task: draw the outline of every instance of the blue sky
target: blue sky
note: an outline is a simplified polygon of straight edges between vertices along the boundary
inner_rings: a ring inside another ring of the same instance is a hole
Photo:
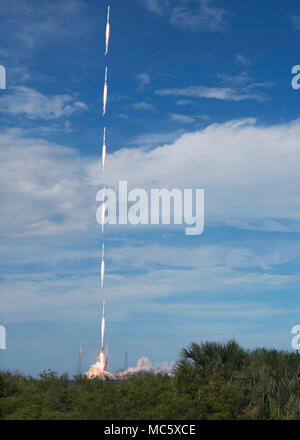
[[[246,347],[269,346],[290,349],[291,327],[299,322],[299,296],[300,220],[299,201],[300,119],[300,92],[291,87],[291,68],[299,63],[300,2],[289,1],[153,0],[111,0],[111,38],[109,55],[104,58],[104,36],[107,2],[70,0],[59,2],[2,0],[0,19],[0,63],[7,71],[7,90],[0,90],[1,214],[1,281],[0,320],[7,328],[7,350],[0,352],[1,367],[34,374],[48,368],[73,373],[76,369],[79,343],[83,344],[85,369],[95,361],[98,349],[100,296],[99,279],[101,236],[95,217],[97,207],[96,194],[103,184],[116,186],[119,179],[126,179],[132,187],[205,188],[205,232],[199,237],[186,237],[183,228],[107,226],[105,235],[106,253],[107,342],[110,354],[109,369],[113,371],[123,366],[125,345],[129,345],[129,365],[135,365],[138,357],[147,356],[157,362],[176,360],[181,348],[193,341],[236,339]],[[101,97],[106,63],[109,67],[109,96],[107,117],[101,119]],[[105,177],[100,172],[101,139],[104,121],[107,127],[107,167]]]

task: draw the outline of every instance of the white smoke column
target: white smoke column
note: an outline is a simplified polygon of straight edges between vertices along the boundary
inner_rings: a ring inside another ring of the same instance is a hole
[[[108,359],[108,350],[104,355],[104,347],[105,327],[106,323],[105,318],[105,302],[103,299],[103,306],[101,323],[100,346],[97,362],[90,367],[89,371],[85,373],[88,378],[98,377],[102,378],[106,377],[115,378],[115,376],[110,373],[106,372],[106,370]],[[105,77],[103,93],[103,117],[106,113],[107,100],[108,92],[107,79],[108,73],[108,69],[106,66],[105,71]],[[102,245],[101,272],[100,276],[101,278],[101,292],[103,297],[104,283],[105,269],[104,242]],[[106,44],[105,55],[107,55],[108,51],[110,31],[110,7],[108,6],[107,16],[106,35]],[[105,169],[106,153],[106,127],[104,127],[103,143],[102,150],[102,168],[103,174]],[[107,203],[103,202],[102,209],[102,234],[104,233],[104,229],[106,208],[106,204]],[[104,197],[105,195],[105,186],[104,188]]]
[[[105,328],[105,301],[103,301],[103,310],[102,314],[101,331],[101,344],[100,351],[103,352],[104,344]]]
[[[104,244],[103,242],[102,248],[102,252],[101,269],[101,288],[103,291],[104,283],[105,268],[104,251]]]
[[[103,200],[102,206],[101,217],[101,224],[102,228],[101,231],[103,235],[104,232],[105,219],[106,209],[106,204]],[[105,197],[105,187],[103,188],[104,192],[104,199]]]
[[[102,229],[101,231],[103,235],[104,233],[104,228],[105,220],[106,206],[105,202],[103,202],[102,207],[102,211],[101,215],[102,213],[101,217],[103,218],[101,218],[102,226],[101,224]]]
[[[103,174],[105,169],[106,153],[106,127],[104,127],[103,141],[102,152],[102,166]]]
[[[103,94],[103,111],[102,115],[103,117],[106,113],[107,99],[108,92],[107,81],[107,77],[108,69],[106,66],[105,73],[105,78]]]
[[[105,37],[106,37],[105,51],[105,55],[109,54],[108,53],[109,42],[110,34],[110,6],[108,6],[107,19],[106,29],[106,33]]]

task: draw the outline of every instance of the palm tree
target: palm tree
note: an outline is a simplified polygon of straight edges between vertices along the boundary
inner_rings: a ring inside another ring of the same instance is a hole
[[[216,373],[223,375],[225,379],[230,379],[234,373],[238,372],[247,364],[248,358],[248,352],[238,345],[236,341],[232,340],[224,344],[209,342],[199,344],[193,342],[189,347],[182,350],[179,361],[178,361],[176,370],[179,375],[191,371],[199,377],[204,378],[208,375]]]
[[[257,349],[251,353],[249,366],[246,371],[246,380],[249,385],[251,404],[249,410],[253,417],[259,419],[273,417],[280,415],[287,418],[300,416],[300,380],[299,376],[300,366],[300,357],[298,354],[275,350]]]

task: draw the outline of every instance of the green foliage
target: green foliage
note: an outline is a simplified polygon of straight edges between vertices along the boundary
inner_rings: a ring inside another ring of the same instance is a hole
[[[173,376],[162,374],[139,374],[122,381],[102,381],[98,379],[89,380],[83,376],[77,376],[70,378],[65,374],[60,376],[52,371],[42,372],[38,378],[26,377],[16,373],[4,372],[0,373],[0,418],[18,420],[53,420],[57,419],[106,420],[186,420],[207,419],[211,420],[248,419],[300,419],[300,355],[282,351],[259,349],[251,352],[243,349],[234,340],[224,344],[211,343],[193,344],[182,350]]]

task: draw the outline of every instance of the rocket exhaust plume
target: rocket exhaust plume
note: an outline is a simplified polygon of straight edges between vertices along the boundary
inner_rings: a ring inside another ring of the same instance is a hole
[[[108,53],[109,42],[110,34],[110,6],[108,6],[107,19],[106,29],[106,33],[105,37],[106,37],[105,51],[105,55],[109,54]]]
[[[100,345],[100,349],[98,357],[99,367],[101,372],[105,371],[107,365],[108,359],[108,355],[107,350],[105,355],[104,351],[104,347],[105,327],[105,301],[103,301],[102,317],[101,324],[101,333],[100,338],[101,340]]]
[[[103,173],[105,168],[106,154],[106,127],[104,127],[103,141],[102,152],[102,167]]]
[[[101,224],[102,230],[101,228],[102,235],[104,232],[105,218],[106,208],[106,204],[103,200],[102,208],[101,217]],[[104,198],[105,196],[105,186],[104,188]]]
[[[88,378],[98,377],[102,378],[109,377],[113,379],[114,375],[106,371],[108,360],[108,351],[104,352],[104,342],[106,322],[105,317],[105,301],[104,299],[103,304],[100,334],[100,348],[98,354],[97,362],[90,367],[89,371],[85,373]],[[102,116],[106,115],[107,100],[108,94],[108,66],[105,69],[105,74],[103,94],[103,109]],[[110,6],[108,6],[107,13],[107,20],[105,38],[105,55],[108,54],[110,34]],[[100,275],[101,281],[101,291],[103,296],[105,269],[105,253],[104,242],[102,246],[101,271]],[[104,129],[102,151],[102,168],[103,174],[105,169],[106,155],[106,126]],[[106,212],[105,193],[105,186],[104,189],[104,197],[102,207],[102,234],[104,233],[105,217]]]
[[[105,266],[104,255],[104,243],[102,246],[102,252],[101,269],[101,289],[103,289],[104,285]]]
[[[103,117],[106,113],[107,97],[108,94],[107,79],[108,68],[106,66],[105,73],[105,78],[103,94],[103,111],[102,115]]]
[[[101,329],[101,341],[100,350],[102,353],[104,348],[104,344],[105,326],[105,301],[103,301],[103,310],[102,314]]]

